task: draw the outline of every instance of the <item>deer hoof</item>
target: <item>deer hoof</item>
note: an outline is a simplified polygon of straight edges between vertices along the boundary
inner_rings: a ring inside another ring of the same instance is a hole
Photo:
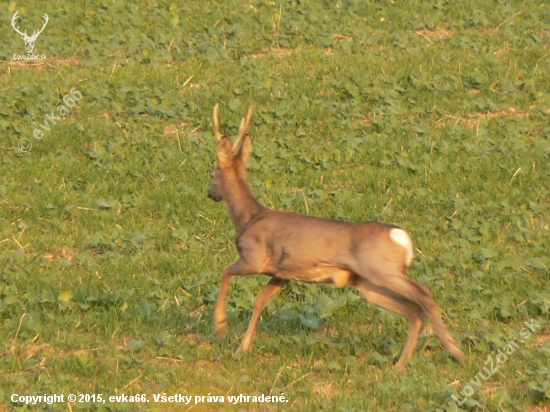
[[[238,359],[242,359],[245,356],[249,354],[249,350],[247,349],[245,349],[241,346],[239,346],[239,347],[234,354],[234,358]]]
[[[404,371],[407,369],[405,364],[403,363],[398,362],[393,366],[394,370],[399,372]]]
[[[221,325],[217,326],[215,333],[218,338],[224,338],[226,337],[228,333],[228,329],[227,322],[223,322]]]

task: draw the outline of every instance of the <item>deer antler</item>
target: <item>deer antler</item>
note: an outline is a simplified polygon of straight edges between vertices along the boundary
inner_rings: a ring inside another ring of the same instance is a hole
[[[47,14],[45,12],[44,16],[44,20],[45,20],[42,28],[38,31],[37,32],[36,29],[31,37],[36,38],[45,28],[49,20],[49,18]]]
[[[236,139],[233,145],[233,151],[236,151],[242,140],[245,136],[248,128],[249,128],[253,115],[254,108],[255,104],[252,104],[249,108],[246,118],[242,119],[240,124],[238,134]]]
[[[219,118],[218,114],[219,112],[219,103],[218,103],[214,106],[213,113],[213,119],[214,133],[217,140],[218,141],[222,140],[223,135],[220,131]]]
[[[12,23],[12,26],[17,33],[23,37],[28,37],[26,30],[24,33],[19,30],[18,27],[15,26],[16,20],[18,19],[19,15],[18,16],[18,11],[16,11],[12,18],[11,25]]]

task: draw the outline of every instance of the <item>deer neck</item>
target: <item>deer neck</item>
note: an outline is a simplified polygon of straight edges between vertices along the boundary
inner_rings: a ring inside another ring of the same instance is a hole
[[[224,202],[236,229],[237,233],[240,233],[248,223],[254,219],[256,215],[265,210],[264,206],[260,204],[253,194],[250,186],[244,176],[240,176],[235,170],[230,175],[226,177],[224,184],[225,189],[223,195]]]

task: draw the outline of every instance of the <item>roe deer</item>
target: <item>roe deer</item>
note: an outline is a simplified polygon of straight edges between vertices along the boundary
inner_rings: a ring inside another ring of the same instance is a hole
[[[410,322],[408,338],[396,366],[401,369],[411,357],[426,317],[430,318],[444,346],[450,354],[459,361],[463,361],[464,355],[440,318],[437,306],[427,288],[404,275],[413,258],[413,248],[411,239],[406,231],[398,227],[375,222],[352,223],[269,209],[260,204],[253,194],[246,177],[247,164],[252,152],[251,141],[247,131],[252,118],[253,106],[249,109],[246,119],[242,119],[235,142],[221,134],[218,115],[219,105],[215,105],[213,112],[213,123],[215,136],[219,143],[217,151],[217,165],[212,174],[212,184],[207,195],[216,202],[223,200],[237,232],[236,244],[240,258],[223,269],[219,294],[215,309],[215,329],[218,337],[225,337],[228,331],[226,311],[226,297],[231,277],[264,274],[272,278],[256,298],[250,323],[240,346],[236,352],[250,350],[260,314],[267,304],[290,280],[314,283],[332,283],[340,287],[347,285],[356,286],[367,300],[386,309],[406,316]]]

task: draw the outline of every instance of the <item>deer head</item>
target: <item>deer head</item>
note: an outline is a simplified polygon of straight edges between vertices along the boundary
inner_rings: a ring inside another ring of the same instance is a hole
[[[216,104],[213,111],[213,123],[215,136],[219,143],[217,153],[217,164],[211,175],[212,177],[212,183],[208,193],[209,198],[217,202],[224,200],[224,194],[229,186],[234,182],[240,181],[242,183],[246,181],[246,167],[252,151],[250,139],[247,133],[250,123],[252,119],[254,106],[250,106],[247,116],[241,120],[237,136],[234,143],[232,145],[230,138],[223,135],[220,131],[219,119],[218,115],[219,109],[219,104]]]
[[[28,54],[32,54],[34,50],[35,44],[37,38],[45,28],[49,20],[48,15],[44,13],[44,24],[40,30],[35,30],[31,36],[28,36],[26,32],[21,32],[17,26],[16,28],[16,20],[19,18],[18,11],[16,11],[12,18],[11,24],[15,31],[22,37],[25,42],[25,46]]]

